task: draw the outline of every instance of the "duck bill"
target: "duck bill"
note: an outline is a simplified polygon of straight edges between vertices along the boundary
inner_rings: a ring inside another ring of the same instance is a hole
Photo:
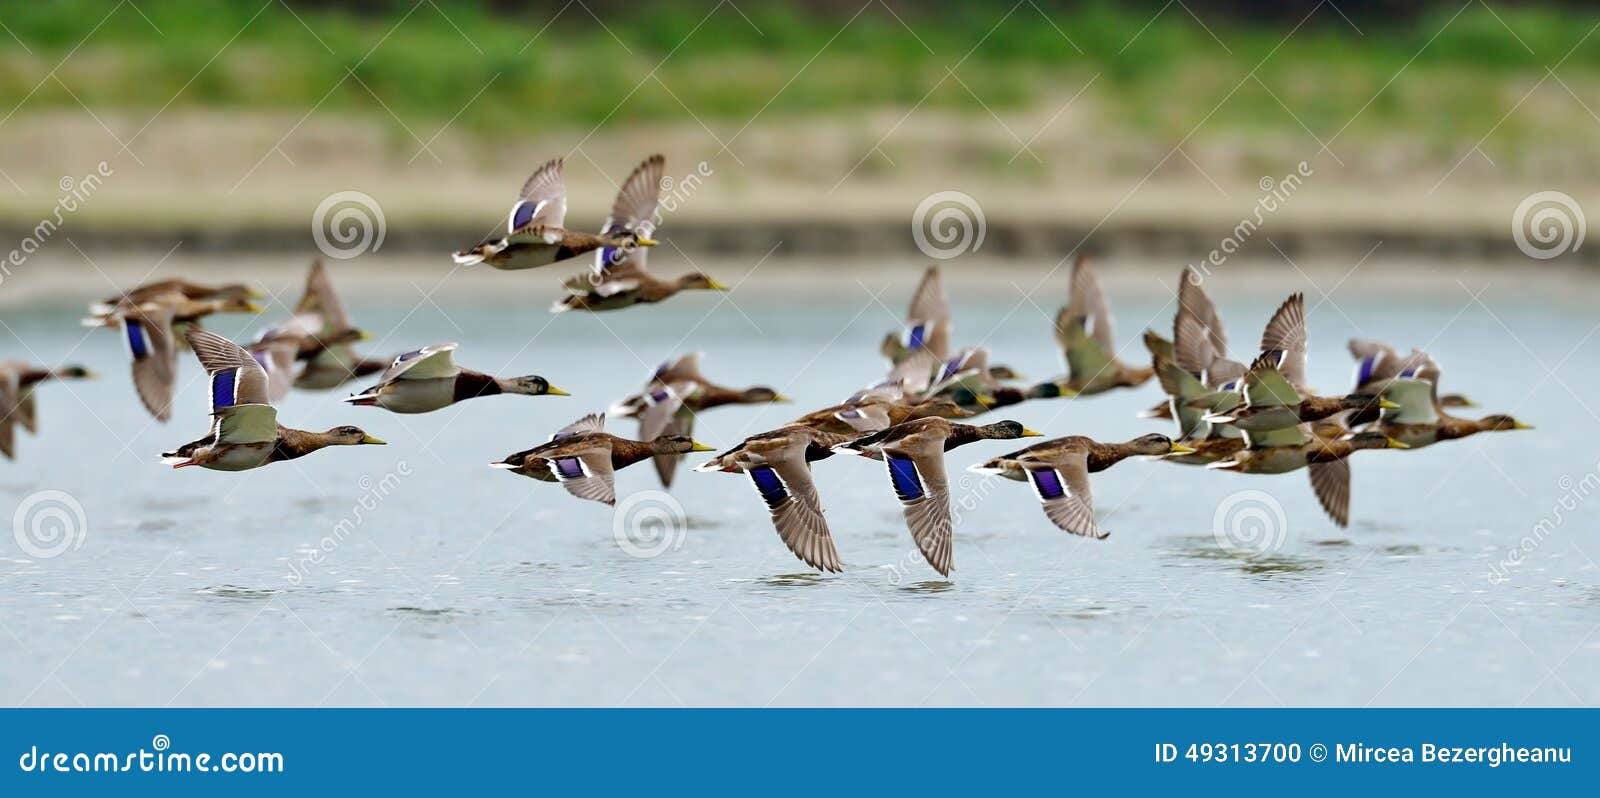
[[[1533,425],[1522,423],[1524,422],[1513,422],[1513,426],[1512,429],[1521,430],[1528,430],[1535,429]]]
[[[690,452],[707,452],[716,451],[716,447],[708,446],[697,441],[691,441],[692,446],[691,447]]]
[[[643,236],[638,236],[637,240],[638,246],[649,247],[653,247],[658,245],[659,241]]]
[[[1044,437],[1044,433],[1043,433],[1024,427],[1020,437],[1026,438],[1029,437]]]
[[[554,386],[548,386],[546,390],[546,395],[565,396],[570,396],[570,393]]]
[[[1413,448],[1408,444],[1392,438],[1388,438],[1386,444],[1386,448],[1399,449],[1406,449]]]
[[[1184,454],[1193,453],[1197,451],[1196,449],[1174,441],[1169,443],[1168,454]]]
[[[1380,409],[1389,410],[1396,410],[1401,408],[1401,404],[1379,396],[1377,404]]]
[[[786,396],[779,394],[775,394],[771,400],[771,403],[784,404],[792,404],[794,400]]]
[[[714,279],[708,279],[708,289],[716,291],[727,291],[731,289],[726,285],[719,282]]]
[[[364,445],[387,445],[387,442],[369,434],[365,434],[360,443]]]

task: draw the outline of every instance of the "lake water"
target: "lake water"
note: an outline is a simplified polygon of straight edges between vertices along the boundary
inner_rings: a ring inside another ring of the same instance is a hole
[[[17,463],[0,462],[0,517],[44,491],[65,491],[83,510],[75,548],[41,559],[0,538],[0,702],[10,705],[1578,705],[1600,701],[1600,547],[1595,538],[1600,344],[1593,279],[1528,262],[1498,271],[1431,264],[1342,263],[1228,269],[1210,280],[1239,357],[1249,354],[1270,311],[1291,289],[1309,292],[1312,381],[1331,392],[1349,384],[1345,339],[1359,333],[1435,352],[1451,389],[1538,426],[1415,451],[1357,454],[1350,529],[1335,528],[1317,507],[1304,474],[1240,476],[1158,462],[1128,461],[1093,478],[1105,541],[1083,541],[1053,528],[1024,484],[961,478],[967,465],[1013,448],[1012,442],[975,443],[948,456],[960,514],[953,579],[941,580],[915,553],[880,465],[851,457],[817,463],[816,477],[847,572],[814,576],[782,547],[746,479],[681,470],[674,493],[688,524],[652,557],[618,544],[610,509],[484,465],[637,388],[656,363],[675,353],[704,349],[706,373],[727,385],[766,383],[801,401],[795,405],[720,409],[703,415],[696,438],[722,447],[837,399],[883,373],[876,344],[902,313],[921,263],[822,263],[718,261],[702,264],[738,289],[597,317],[545,313],[559,274],[458,273],[427,259],[381,277],[377,261],[334,267],[356,320],[380,337],[362,348],[378,354],[453,339],[461,364],[504,374],[541,373],[574,396],[485,398],[424,416],[399,416],[337,402],[348,391],[290,396],[279,419],[309,429],[356,422],[392,445],[339,449],[242,475],[166,468],[156,455],[206,431],[206,391],[186,353],[174,420],[156,425],[136,402],[118,337],[77,327],[83,299],[106,294],[105,281],[75,262],[41,263],[0,287],[0,354],[91,365],[102,379],[42,389],[40,435],[21,438]],[[996,359],[1040,379],[1061,370],[1048,321],[1066,294],[1065,270],[1029,292],[1052,265],[973,261],[949,266],[959,344],[986,342]],[[1160,396],[1154,383],[1135,391],[1020,406],[1002,414],[1047,432],[1119,440],[1163,428],[1134,415]],[[1174,264],[1104,263],[1126,359],[1142,363],[1141,327],[1170,331]],[[1224,551],[1214,532],[1219,505],[1243,498],[1283,508],[1282,546],[1255,558]],[[619,474],[619,496],[658,502],[654,472],[645,464]],[[249,263],[175,261],[164,272],[250,273]],[[292,303],[298,280],[280,257],[266,283]],[[210,326],[243,337],[261,322],[234,316]],[[344,539],[318,564],[308,555],[339,528]],[[154,258],[112,273],[135,280]]]

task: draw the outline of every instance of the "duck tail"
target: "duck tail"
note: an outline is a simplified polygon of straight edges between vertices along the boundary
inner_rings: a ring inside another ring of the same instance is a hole
[[[968,472],[979,474],[1003,474],[1006,470],[1002,463],[1002,458],[995,458],[984,462],[973,464],[967,468]]]
[[[452,256],[454,262],[459,265],[473,265],[481,263],[486,259],[485,247],[481,246],[475,249],[455,252]]]
[[[375,394],[366,393],[349,396],[341,400],[355,406],[377,406],[378,397]]]

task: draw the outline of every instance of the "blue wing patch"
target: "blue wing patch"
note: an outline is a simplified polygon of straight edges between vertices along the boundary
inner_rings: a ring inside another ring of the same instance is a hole
[[[1049,500],[1063,497],[1066,493],[1061,481],[1059,473],[1053,469],[1042,469],[1040,470],[1031,470],[1029,473],[1038,494],[1042,500]]]
[[[748,474],[769,508],[775,509],[781,505],[789,496],[788,490],[779,477],[771,467],[762,466],[750,470]]]
[[[924,494],[924,489],[915,464],[910,458],[900,455],[886,454],[885,458],[894,488],[901,501],[908,502],[921,498]]]
[[[578,458],[560,458],[555,461],[555,468],[557,476],[563,479],[577,479],[584,476],[583,468]]]
[[[148,341],[142,322],[132,319],[125,319],[125,324],[128,341],[134,359],[142,359],[148,355]]]
[[[919,349],[924,345],[925,329],[925,325],[919,324],[910,329],[906,345],[908,349],[913,350]]]
[[[512,209],[509,218],[509,232],[515,232],[531,222],[541,204],[536,204],[526,200],[520,200]]]
[[[212,405],[214,410],[233,406],[236,401],[236,391],[237,369],[227,369],[216,372],[212,377]]]
[[[1379,356],[1373,355],[1362,359],[1359,364],[1357,374],[1356,382],[1357,386],[1364,384],[1371,378]]]

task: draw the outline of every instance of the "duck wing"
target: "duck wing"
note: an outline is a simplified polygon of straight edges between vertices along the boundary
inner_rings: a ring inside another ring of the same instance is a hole
[[[1261,353],[1280,352],[1278,369],[1289,383],[1297,386],[1306,384],[1307,336],[1304,301],[1304,294],[1297,292],[1286,299],[1270,319],[1263,331],[1260,348]]]
[[[688,437],[692,438],[695,417],[695,413],[686,407],[679,407],[660,434]],[[663,487],[670,488],[677,468],[681,459],[681,455],[653,455],[653,462]]]
[[[1226,333],[1215,305],[1203,288],[1200,276],[1192,267],[1186,267],[1180,281],[1178,297],[1180,314],[1190,316],[1197,321],[1212,352],[1212,358],[1227,356],[1227,344]]]
[[[913,351],[926,349],[939,359],[946,358],[953,325],[948,297],[943,288],[939,268],[929,267],[914,293],[908,308],[907,319],[906,348]]]
[[[385,383],[398,379],[436,379],[451,378],[460,374],[461,370],[453,361],[453,353],[459,346],[455,343],[442,343],[428,346],[398,355],[379,379],[379,383]]]
[[[508,220],[508,235],[528,228],[542,226],[559,228],[563,226],[566,209],[566,192],[563,173],[564,159],[558,158],[544,163],[529,177],[522,188],[519,201],[512,207]]]
[[[1348,526],[1350,495],[1351,472],[1348,460],[1342,458],[1334,461],[1311,463],[1308,468],[1312,488],[1320,504],[1332,520],[1341,528]]]
[[[1091,335],[1095,342],[1109,355],[1116,351],[1113,321],[1106,298],[1088,258],[1080,254],[1075,263],[1069,293],[1069,300],[1065,312],[1069,318]]]
[[[1087,450],[1079,448],[1045,462],[1020,460],[1043,507],[1046,517],[1059,528],[1074,534],[1103,540],[1108,534],[1099,529],[1094,515],[1088,475]]]
[[[351,328],[350,322],[342,301],[333,285],[322,260],[314,261],[308,273],[304,292],[295,309],[296,314],[305,313],[313,314],[321,320],[323,330],[334,331],[343,331]]]
[[[923,433],[915,433],[900,438],[893,444],[882,448],[892,487],[901,501],[907,526],[919,550],[930,565],[943,576],[949,576],[953,562],[953,525],[943,453],[943,442]]]
[[[157,420],[165,421],[170,418],[177,364],[177,349],[172,330],[173,309],[169,304],[131,308],[121,318],[124,336],[132,356],[132,375],[136,390],[144,406]]]
[[[614,474],[609,446],[597,444],[592,446],[564,452],[550,457],[550,469],[557,480],[573,496],[614,506],[616,502],[614,482]]]
[[[22,389],[20,383],[20,376],[14,369],[0,368],[0,454],[9,460],[15,457],[15,429],[20,420],[18,410],[21,400]]]
[[[213,413],[232,406],[249,404],[270,405],[269,378],[261,363],[246,350],[224,337],[206,330],[190,327],[186,332],[186,339],[210,378]]]
[[[764,462],[748,469],[746,473],[769,509],[775,529],[784,543],[794,555],[814,568],[834,572],[842,572],[842,563],[827,525],[806,457],[810,439],[805,437],[787,436],[783,438],[760,442],[748,447],[752,453],[759,454]]]

